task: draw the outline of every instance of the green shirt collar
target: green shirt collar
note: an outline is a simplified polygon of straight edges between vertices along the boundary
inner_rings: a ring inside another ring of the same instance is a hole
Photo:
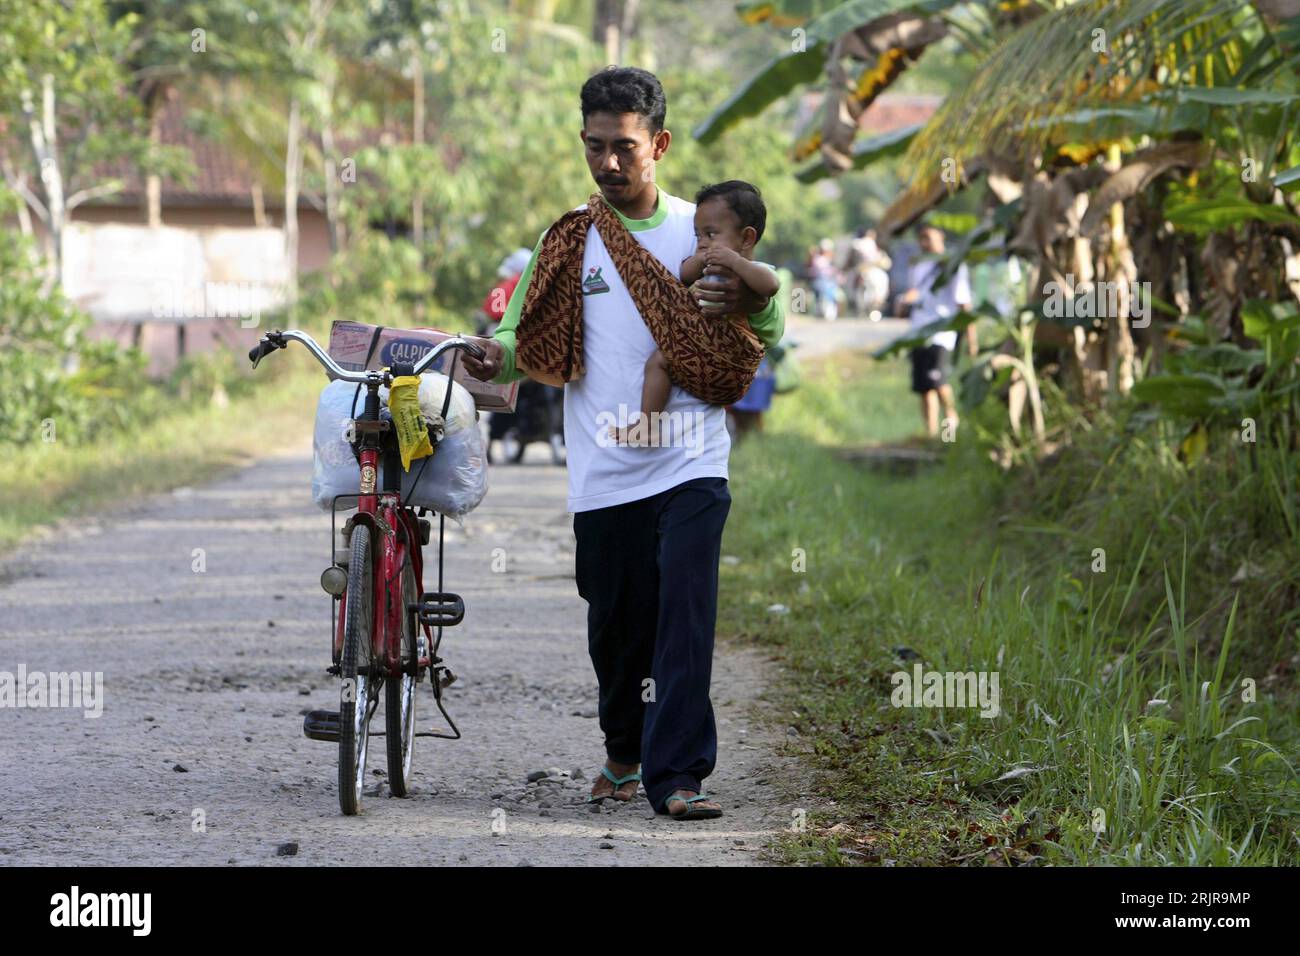
[[[664,194],[656,183],[657,199],[656,209],[648,219],[630,219],[617,210],[610,206],[628,230],[633,232],[653,229],[664,222],[668,212]]]

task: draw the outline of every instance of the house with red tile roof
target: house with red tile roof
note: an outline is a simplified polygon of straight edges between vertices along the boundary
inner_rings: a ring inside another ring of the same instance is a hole
[[[87,201],[71,212],[64,239],[64,293],[96,321],[92,336],[137,345],[149,356],[152,373],[165,374],[182,355],[220,347],[247,348],[259,335],[260,316],[282,302],[288,270],[283,241],[284,198],[279,188],[265,189],[253,167],[239,152],[201,133],[187,118],[183,99],[174,93],[161,107],[159,142],[188,152],[193,175],[183,180],[163,176],[160,185],[161,226],[148,226],[146,181],[138,169],[126,161],[103,166],[102,180],[118,179],[123,187],[115,194]],[[298,259],[300,275],[327,265],[330,253],[323,199],[304,191],[298,201]],[[32,217],[39,238],[42,223]]]

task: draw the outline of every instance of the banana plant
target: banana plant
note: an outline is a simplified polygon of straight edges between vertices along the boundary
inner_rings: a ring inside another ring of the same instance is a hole
[[[896,157],[912,179],[878,224],[885,234],[904,228],[982,177],[1000,210],[1017,203],[1016,214],[1001,232],[1005,250],[1029,257],[1034,268],[1030,286],[1042,291],[1052,283],[1067,296],[1085,295],[1104,281],[1132,291],[1140,281],[1178,324],[1201,323],[1209,339],[1199,346],[1164,338],[1163,329],[1131,335],[1125,315],[1065,323],[1050,318],[1035,294],[1006,330],[1011,352],[995,352],[970,374],[984,383],[1014,379],[1032,393],[1036,437],[1041,437],[1041,406],[1032,363],[1033,337],[1040,332],[1069,351],[1083,399],[1125,394],[1142,372],[1135,346],[1150,347],[1156,371],[1167,351],[1194,350],[1186,358],[1169,354],[1165,374],[1183,377],[1142,387],[1143,396],[1199,395],[1200,408],[1239,412],[1260,383],[1239,381],[1243,365],[1261,375],[1248,331],[1247,295],[1292,296],[1284,278],[1283,257],[1300,258],[1300,143],[1294,132],[1300,115],[1300,3],[1295,0],[1052,0],[911,4],[862,0],[824,9],[817,3],[744,4],[751,19],[792,28],[808,44],[777,59],[718,108],[695,133],[706,140],[767,108],[801,84],[825,83],[823,105],[796,134],[796,176],[806,183]],[[935,43],[876,42],[898,23],[929,24],[932,32],[980,58],[978,70],[923,126],[854,141],[860,108]],[[978,256],[992,235],[978,231],[953,244],[958,255]]]
[[[823,4],[785,0],[781,2],[745,3],[737,7],[742,19],[750,23],[763,23],[791,29],[790,49],[763,66],[697,126],[692,135],[706,145],[747,118],[754,117],[799,88],[824,80],[825,97],[821,105],[797,137],[792,156],[799,162],[820,151],[824,162],[837,172],[854,167],[853,142],[861,113],[931,46],[948,35],[949,23],[942,13],[965,4],[958,0],[852,0],[825,8]]]
[[[852,148],[851,169],[863,169],[884,158],[902,155],[918,132],[923,128],[923,124],[912,124],[880,135],[856,142]],[[832,172],[825,163],[818,161],[808,165],[796,173],[796,178],[802,183],[812,183],[829,176]],[[1297,175],[1297,187],[1300,188],[1300,175]]]
[[[1033,439],[1040,447],[1047,435],[1041,390],[1034,362],[1034,335],[1040,316],[1031,308],[1018,309],[1014,315],[1003,315],[987,305],[981,305],[972,310],[962,310],[949,319],[941,319],[910,330],[873,352],[873,357],[879,360],[925,345],[933,334],[945,331],[961,331],[982,319],[991,320],[1002,336],[992,342],[961,376],[961,396],[966,407],[978,407],[995,387],[1009,386],[1013,394],[1008,406],[1009,423],[1012,433],[1020,437],[1024,405],[1029,404]],[[1012,348],[999,347],[1005,343]]]
[[[1157,406],[1168,416],[1191,424],[1180,446],[1184,458],[1190,461],[1206,453],[1211,429],[1241,429],[1251,442],[1266,442],[1293,449],[1300,412],[1300,372],[1296,363],[1300,352],[1300,313],[1291,305],[1251,299],[1243,309],[1243,322],[1247,335],[1259,344],[1247,349],[1217,340],[1211,324],[1202,318],[1187,324],[1183,337],[1186,346],[1168,357],[1164,371],[1137,384],[1133,393],[1137,400]]]

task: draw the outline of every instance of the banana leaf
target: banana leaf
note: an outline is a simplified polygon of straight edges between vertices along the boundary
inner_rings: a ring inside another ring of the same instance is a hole
[[[966,0],[927,0],[921,3],[914,0],[849,0],[813,20],[808,27],[809,39],[833,40],[844,34],[857,29],[885,16],[905,11],[913,12],[923,16],[936,15]]]
[[[924,124],[915,124],[855,142],[853,149],[853,169],[863,169],[880,160],[893,156],[901,155]],[[828,171],[824,163],[818,160],[796,173],[796,180],[805,183],[813,183],[827,176]]]
[[[937,212],[930,213],[927,222],[951,235],[964,235],[982,225],[979,217],[972,213],[950,212]]]
[[[1225,230],[1251,219],[1272,223],[1300,225],[1300,218],[1281,207],[1256,203],[1241,197],[1221,197],[1213,199],[1188,202],[1166,209],[1165,214],[1169,222],[1194,232],[1207,232]]]
[[[1171,108],[1151,103],[1142,103],[1127,105],[1101,105],[1085,107],[1054,116],[1039,118],[1022,124],[1021,129],[1053,128],[1067,142],[1087,142],[1115,140],[1136,140],[1145,134],[1155,137],[1182,130],[1204,130],[1208,126],[1211,109],[1207,104],[1195,102],[1179,102]]]
[[[982,404],[992,390],[1003,388],[1010,380],[1013,370],[1010,366],[994,370],[992,362],[992,354],[984,356],[962,374],[960,380],[960,400],[964,408],[973,409]]]
[[[1243,349],[1232,343],[1221,342],[1209,345],[1195,346],[1169,357],[1168,366],[1171,371],[1189,374],[1197,372],[1207,372],[1226,377],[1239,376],[1265,361],[1265,352],[1260,349]]]
[[[806,49],[783,54],[766,64],[730,96],[692,131],[693,138],[706,145],[714,141],[724,132],[744,119],[758,115],[774,102],[802,85],[813,83],[821,76],[829,48],[838,37],[880,18],[907,11],[931,15],[957,5],[965,0],[850,0],[808,22],[803,37]]]
[[[1242,307],[1241,316],[1244,334],[1258,341],[1282,335],[1300,326],[1300,313],[1295,312],[1293,306],[1256,299],[1247,301]]]
[[[1296,166],[1282,171],[1275,174],[1272,179],[1273,185],[1277,188],[1285,192],[1292,192],[1300,190],[1300,166]]]
[[[736,5],[736,11],[741,20],[748,25],[766,24],[782,28],[801,25],[824,11],[828,7],[832,5],[828,0],[751,0],[751,2],[741,2]]]
[[[1260,89],[1245,89],[1229,87],[1180,86],[1148,95],[1148,99],[1162,100],[1172,97],[1181,102],[1196,102],[1209,104],[1215,106],[1254,106],[1292,103],[1300,100],[1300,93]]]
[[[794,143],[791,154],[793,161],[799,162],[808,158],[819,152],[822,140],[828,101],[828,97],[822,97],[816,108],[809,112],[796,126],[793,137]]]
[[[963,310],[949,319],[940,319],[916,329],[910,329],[872,353],[874,359],[884,359],[902,351],[923,346],[931,336],[938,332],[947,331],[960,331],[977,321],[983,314],[990,314],[984,305],[973,311]]]
[[[1174,414],[1194,418],[1209,417],[1215,411],[1215,400],[1221,400],[1229,393],[1226,385],[1219,377],[1204,373],[1191,374],[1167,374],[1149,377],[1135,384],[1131,392],[1138,400],[1160,405]]]
[[[692,132],[693,137],[702,144],[712,143],[727,129],[747,118],[757,115],[798,86],[815,82],[821,75],[825,65],[826,44],[810,44],[805,51],[787,53],[767,63],[708,116]]]

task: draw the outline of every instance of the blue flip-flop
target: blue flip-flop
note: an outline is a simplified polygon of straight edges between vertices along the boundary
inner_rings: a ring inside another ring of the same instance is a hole
[[[691,804],[712,799],[708,794],[700,793],[693,797],[683,798],[674,793],[665,800],[665,813],[674,819],[681,821],[692,820],[713,819],[722,816],[722,810],[717,808],[692,807]],[[674,800],[682,802],[687,806],[686,812],[679,815],[668,814],[667,807]]]
[[[616,791],[619,786],[631,782],[640,782],[642,778],[640,772],[634,772],[621,777],[614,776],[607,766],[602,766],[601,773],[605,778],[613,783]],[[586,799],[587,804],[607,799],[620,799],[612,794],[597,796],[589,794]]]

